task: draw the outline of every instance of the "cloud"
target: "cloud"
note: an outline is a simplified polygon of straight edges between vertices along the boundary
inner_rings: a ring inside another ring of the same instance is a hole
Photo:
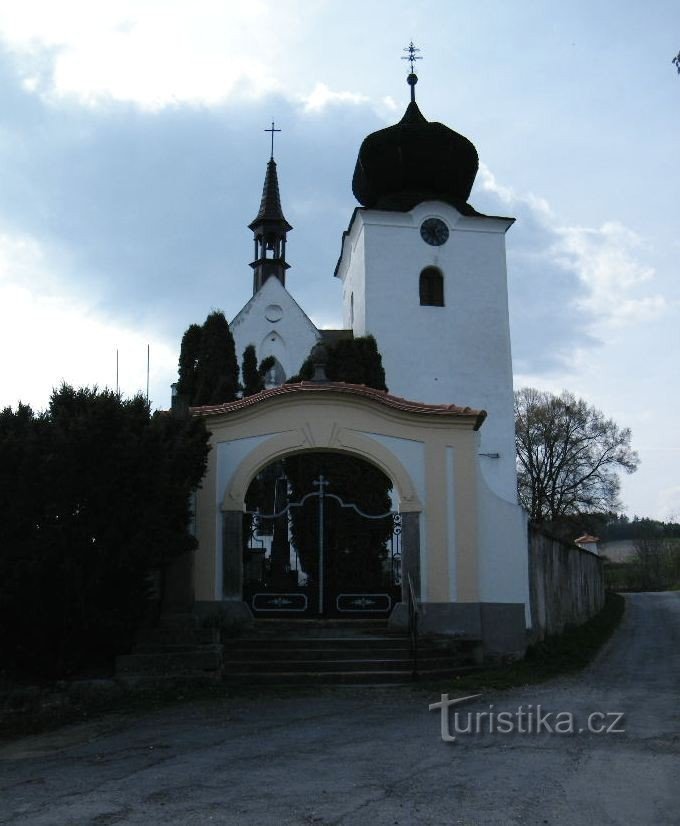
[[[658,493],[657,502],[657,512],[661,515],[657,518],[667,521],[680,522],[680,486],[676,485],[670,487],[664,488]]]
[[[646,250],[643,242],[635,232],[617,222],[606,222],[595,228],[566,226],[545,199],[531,193],[522,194],[498,181],[488,167],[481,163],[473,200],[478,209],[491,214],[508,213],[518,218],[507,237],[511,320],[513,324],[513,351],[516,373],[525,377],[541,375],[544,386],[550,375],[562,377],[577,372],[589,357],[589,353],[616,327],[628,327],[653,320],[666,310],[665,298],[647,291],[655,272],[644,260]]]
[[[576,273],[587,289],[587,294],[578,300],[580,308],[590,314],[594,324],[629,325],[636,322],[652,320],[665,310],[666,300],[660,295],[633,296],[637,289],[654,278],[654,270],[636,257],[643,247],[641,239],[636,233],[617,222],[607,222],[598,228],[576,227],[556,227],[558,239],[552,248],[556,261],[562,266]]]
[[[110,101],[131,102],[151,110],[186,102],[212,105],[231,97],[259,97],[280,88],[278,67],[283,66],[286,49],[294,44],[305,28],[300,3],[270,4],[257,0],[237,4],[208,0],[199,7],[176,0],[159,3],[148,0],[120,0],[116,3],[93,3],[88,0],[25,0],[20,4],[6,4],[0,11],[0,36],[22,66],[25,87],[52,99],[73,98],[88,106]]]
[[[312,91],[306,96],[303,95],[299,97],[304,104],[304,111],[308,113],[319,113],[326,109],[329,105],[340,104],[361,104],[369,102],[369,98],[363,94],[346,91],[335,92],[330,89],[323,83],[317,82]]]
[[[48,264],[49,257],[36,240],[26,236],[0,235],[0,348],[4,354],[0,382],[0,407],[14,406],[21,400],[37,409],[44,409],[48,403],[50,391],[63,381],[78,386],[116,387],[116,350],[119,355],[120,389],[126,396],[146,391],[146,344],[150,344],[150,398],[154,406],[168,407],[170,394],[168,378],[176,369],[176,351],[163,340],[102,317],[84,301],[63,293]]]

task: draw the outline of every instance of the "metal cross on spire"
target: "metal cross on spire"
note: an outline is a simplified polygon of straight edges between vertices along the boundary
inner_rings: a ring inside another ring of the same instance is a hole
[[[416,54],[421,50],[415,47],[412,40],[408,46],[402,50],[408,54],[400,59],[408,60],[410,63],[410,69],[411,73],[414,73],[415,61],[424,59]]]
[[[411,88],[411,101],[415,103],[415,84],[419,81],[414,71],[416,60],[422,60],[422,57],[417,54],[421,50],[414,46],[413,41],[411,41],[408,47],[407,47],[402,50],[408,53],[400,58],[410,62],[410,73],[407,78],[407,82]]]
[[[274,132],[280,132],[283,130],[275,128],[275,124],[273,120],[270,128],[263,131],[271,133],[271,157],[273,160],[274,138]]]

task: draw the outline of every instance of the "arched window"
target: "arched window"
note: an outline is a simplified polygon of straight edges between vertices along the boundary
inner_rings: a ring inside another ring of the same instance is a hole
[[[274,356],[274,364],[264,377],[265,388],[268,389],[282,385],[286,380],[286,373],[279,361]]]
[[[443,276],[441,272],[438,268],[430,266],[425,268],[420,275],[419,288],[420,304],[424,306],[444,306],[444,293]]]

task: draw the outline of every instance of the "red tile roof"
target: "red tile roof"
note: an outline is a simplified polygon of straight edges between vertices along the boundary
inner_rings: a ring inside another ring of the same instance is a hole
[[[307,381],[285,384],[232,402],[190,408],[191,414],[199,416],[210,416],[230,413],[256,405],[273,398],[300,393],[337,393],[351,395],[369,399],[396,410],[430,416],[455,416],[476,417],[474,429],[479,429],[487,415],[486,411],[457,405],[429,404],[404,399],[367,386],[340,382],[330,382],[322,383]]]

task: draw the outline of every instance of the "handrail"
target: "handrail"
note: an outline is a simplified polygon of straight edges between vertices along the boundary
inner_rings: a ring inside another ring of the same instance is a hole
[[[415,680],[418,676],[418,624],[419,614],[417,600],[412,578],[410,573],[407,574],[408,610],[408,630],[411,642],[411,648],[413,663],[412,675]]]

